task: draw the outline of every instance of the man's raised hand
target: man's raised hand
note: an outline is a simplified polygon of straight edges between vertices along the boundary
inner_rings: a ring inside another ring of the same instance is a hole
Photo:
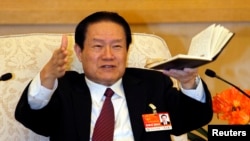
[[[54,85],[55,80],[60,77],[61,77],[65,74],[67,67],[68,57],[68,53],[67,48],[68,42],[67,35],[63,35],[62,38],[61,44],[60,48],[59,48],[54,51],[52,56],[45,66],[43,68],[40,74],[41,84],[45,87],[49,89],[52,89]]]

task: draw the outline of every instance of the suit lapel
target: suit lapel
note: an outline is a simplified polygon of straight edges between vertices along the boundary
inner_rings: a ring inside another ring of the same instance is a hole
[[[82,81],[77,84],[80,84],[76,86],[72,93],[73,93],[73,99],[74,103],[73,107],[75,111],[74,110],[75,116],[75,121],[80,140],[89,140],[90,134],[91,113],[91,103],[92,105],[91,98],[89,89],[87,86],[85,80],[84,82],[84,78],[82,78]]]
[[[129,114],[132,128],[135,140],[140,140],[141,136],[145,129],[144,128],[142,118],[142,114],[146,114],[142,112],[144,112],[148,105],[147,104],[147,87],[142,80],[126,75],[125,75],[123,79],[123,85],[125,93],[127,103],[128,107]]]

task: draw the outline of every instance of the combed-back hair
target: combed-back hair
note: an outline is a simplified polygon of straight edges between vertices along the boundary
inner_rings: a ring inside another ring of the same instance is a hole
[[[130,43],[131,45],[132,39],[131,34],[131,30],[129,25],[127,21],[121,16],[118,13],[106,11],[100,11],[92,14],[83,19],[77,26],[75,30],[75,42],[82,50],[84,47],[83,45],[86,38],[86,33],[89,25],[91,25],[91,24],[103,21],[110,21],[120,25],[123,27],[126,38],[126,45],[128,50]]]

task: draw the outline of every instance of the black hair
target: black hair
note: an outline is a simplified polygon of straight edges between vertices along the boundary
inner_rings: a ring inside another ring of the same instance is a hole
[[[81,47],[79,48],[83,49],[84,46],[83,45],[86,38],[86,34],[88,26],[94,23],[96,23],[102,21],[110,21],[118,24],[122,26],[124,30],[126,38],[126,45],[128,50],[130,43],[131,45],[132,39],[131,34],[131,30],[129,25],[127,21],[121,16],[118,13],[106,11],[100,11],[92,14],[83,19],[77,26],[75,30],[75,43]]]

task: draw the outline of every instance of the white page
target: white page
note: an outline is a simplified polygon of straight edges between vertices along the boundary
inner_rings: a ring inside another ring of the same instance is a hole
[[[213,35],[214,27],[215,29],[215,24],[211,25],[207,28],[199,33],[193,37],[191,43],[188,53],[188,55],[204,57],[208,58],[212,57],[210,55],[210,50],[211,40]]]
[[[211,46],[210,51],[211,54],[209,55],[213,56],[216,51],[217,53],[217,45],[219,41],[220,43],[221,37],[222,35],[223,37],[222,33],[224,29],[223,28],[221,25],[216,25],[214,30],[211,42]]]
[[[222,38],[220,42],[217,43],[216,47],[213,51],[212,53],[213,55],[214,56],[220,52],[231,37],[232,35],[233,37],[233,33],[232,33],[227,30],[228,31],[223,31],[225,32],[221,34],[223,34],[223,38],[221,37]]]
[[[214,48],[211,53],[213,54],[214,57],[220,50],[221,50],[223,46],[221,46],[224,41],[225,43],[225,40],[228,34],[228,30],[225,28],[221,26],[220,27],[220,33],[219,37],[216,38],[218,38],[216,44],[215,43]]]

